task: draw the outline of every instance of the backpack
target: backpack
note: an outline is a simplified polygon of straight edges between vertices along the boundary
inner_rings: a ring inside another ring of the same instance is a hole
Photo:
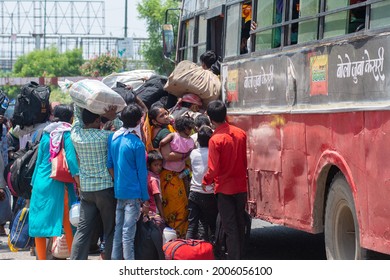
[[[34,172],[36,162],[38,155],[39,142],[43,132],[43,128],[37,131],[36,138],[34,142],[28,142],[25,148],[18,151],[14,154],[15,159],[10,167],[10,181],[13,189],[18,196],[26,199],[30,199],[32,186],[31,185],[32,176]]]
[[[116,86],[117,87],[111,88],[116,92],[123,98],[127,105],[135,102],[135,96],[132,90],[126,88],[126,84],[119,82],[118,83],[117,81]]]
[[[4,115],[9,105],[9,99],[3,91],[3,90],[0,89],[0,115]]]
[[[13,221],[12,227],[9,234],[8,239],[8,246],[12,252],[16,252],[20,249],[25,249],[31,247],[34,243],[34,238],[29,236],[29,209],[25,207],[20,209],[16,215]]]
[[[34,124],[47,122],[50,114],[50,105],[49,101],[50,93],[50,88],[44,85],[40,85],[35,82],[31,81],[31,82],[21,87],[21,90],[16,99],[16,102],[12,122],[14,125],[18,125],[22,128],[25,126],[30,126]]]
[[[162,234],[158,226],[153,219],[147,218],[146,222],[141,214],[141,216],[137,223],[135,239],[134,243],[135,253],[135,260],[164,260],[164,254],[162,250],[163,242]]]
[[[156,102],[160,100],[161,98],[166,97],[168,96],[168,92],[164,90],[164,85],[165,85],[167,81],[167,77],[158,75],[154,75],[147,80],[136,90],[134,92],[136,96],[140,98],[147,107],[149,110],[151,106],[151,105]]]

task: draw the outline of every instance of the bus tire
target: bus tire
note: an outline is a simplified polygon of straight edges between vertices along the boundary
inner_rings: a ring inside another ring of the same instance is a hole
[[[348,183],[342,173],[340,172],[335,175],[332,181],[326,204],[325,217],[325,241],[326,255],[328,260],[336,259],[337,260],[355,260],[365,258],[365,250],[360,247],[359,229],[353,197]]]

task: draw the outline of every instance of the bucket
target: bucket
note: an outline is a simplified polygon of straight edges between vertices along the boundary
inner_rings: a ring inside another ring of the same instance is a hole
[[[69,212],[69,219],[71,224],[75,227],[77,227],[79,221],[80,213],[80,204],[81,203],[77,202],[73,204],[72,204],[71,208]]]
[[[165,227],[163,231],[163,244],[167,243],[168,241],[177,239],[177,235],[175,230],[169,227]]]

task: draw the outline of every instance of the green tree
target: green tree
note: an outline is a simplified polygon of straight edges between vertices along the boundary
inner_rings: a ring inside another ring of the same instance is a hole
[[[50,102],[59,102],[62,104],[70,104],[72,101],[71,97],[70,97],[69,93],[62,92],[61,89],[57,88],[53,88],[50,95]]]
[[[165,16],[167,9],[177,9],[180,3],[176,0],[142,0],[137,4],[137,9],[139,14],[139,18],[146,20],[147,24],[147,30],[149,37],[149,44],[143,46],[142,52],[146,60],[155,71],[164,75],[169,75],[174,68],[174,64],[163,57],[162,38],[162,26],[165,22]],[[169,14],[168,22],[175,27],[178,27],[178,17],[179,11],[172,10]]]
[[[13,76],[20,77],[39,77],[43,76],[47,77],[76,76],[80,75],[80,67],[84,61],[82,57],[82,50],[78,49],[70,50],[60,54],[56,47],[53,46],[43,50],[36,50],[24,55],[20,56],[16,61],[13,68]]]
[[[88,60],[82,65],[80,69],[82,75],[87,76],[95,77],[108,75],[114,72],[117,72],[124,68],[124,61],[117,57],[110,54],[111,53],[106,53],[89,60]]]

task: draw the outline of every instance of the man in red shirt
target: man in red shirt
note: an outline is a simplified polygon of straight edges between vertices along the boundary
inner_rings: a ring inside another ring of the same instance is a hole
[[[208,170],[203,180],[203,185],[209,185],[215,182],[215,192],[217,199],[218,208],[221,218],[223,228],[226,234],[227,254],[227,259],[241,259],[244,247],[245,219],[245,206],[247,198],[247,169],[246,146],[246,133],[241,129],[231,125],[225,121],[227,110],[225,105],[220,99],[212,102],[208,105],[207,112],[211,122],[215,126],[215,130],[209,142]]]

